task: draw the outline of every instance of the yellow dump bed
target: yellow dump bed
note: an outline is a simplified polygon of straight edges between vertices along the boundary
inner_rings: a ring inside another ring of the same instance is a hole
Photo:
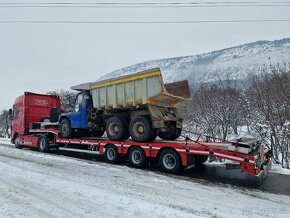
[[[150,104],[168,107],[173,107],[177,103],[184,100],[190,100],[191,96],[187,80],[164,84],[161,73],[160,68],[156,68],[116,78],[90,83],[83,84],[71,87],[71,89],[80,91],[89,90],[92,96],[93,102],[93,106],[99,110],[106,109],[119,109],[130,108],[147,104]]]

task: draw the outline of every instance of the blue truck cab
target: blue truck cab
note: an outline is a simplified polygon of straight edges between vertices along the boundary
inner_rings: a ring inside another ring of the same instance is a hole
[[[68,137],[72,136],[75,131],[76,130],[83,131],[87,130],[88,132],[90,128],[88,125],[89,124],[88,120],[90,115],[90,111],[93,107],[92,98],[89,92],[88,91],[84,91],[78,93],[75,100],[75,104],[71,112],[62,114],[61,115],[59,119],[60,127],[60,132],[61,136],[65,138],[70,138]]]

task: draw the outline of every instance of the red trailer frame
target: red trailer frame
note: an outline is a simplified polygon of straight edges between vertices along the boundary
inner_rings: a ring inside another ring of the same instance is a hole
[[[206,161],[207,157],[212,157],[221,158],[233,161],[239,164],[242,172],[246,172],[253,176],[263,176],[267,174],[271,167],[271,151],[258,142],[252,151],[248,148],[238,146],[238,143],[218,140],[207,137],[207,141],[201,141],[199,136],[195,141],[190,139],[170,141],[156,140],[152,142],[136,142],[131,140],[121,141],[113,141],[106,138],[74,138],[68,139],[60,137],[59,132],[57,128],[52,127],[47,129],[30,129],[31,135],[21,135],[20,145],[37,148],[43,152],[48,152],[50,147],[58,146],[58,147],[70,149],[74,151],[88,151],[97,152],[100,156],[104,156],[107,161],[111,163],[116,163],[119,155],[128,155],[131,164],[136,167],[142,168],[144,166],[137,163],[132,160],[132,151],[139,151],[139,155],[145,155],[145,159],[150,158],[157,158],[164,171],[170,173],[176,173],[180,167],[189,167],[193,165],[197,166]],[[178,164],[180,160],[180,166],[176,168],[167,167],[174,164]],[[166,154],[169,162],[167,164],[164,156],[164,152]],[[170,163],[170,159],[175,158],[175,163]]]

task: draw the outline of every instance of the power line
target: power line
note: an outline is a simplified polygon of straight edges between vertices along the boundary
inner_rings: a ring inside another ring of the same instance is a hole
[[[234,5],[229,5],[223,4],[225,5],[130,5],[126,6],[122,5],[28,5],[4,5],[6,6],[0,5],[0,8],[215,8],[220,7],[218,8],[235,7],[289,7],[290,5],[290,4],[265,4],[245,5],[240,5],[236,4]]]
[[[28,4],[89,4],[108,5],[156,5],[161,5],[174,4],[178,5],[183,4],[256,4],[260,3],[275,4],[283,4],[285,3],[289,5],[290,1],[238,1],[240,2],[234,1],[236,2],[231,1],[211,2],[201,1],[203,2],[11,2],[0,2],[0,4],[17,4],[21,5]]]
[[[101,8],[138,8],[140,7],[145,8],[149,7],[150,8],[155,8],[178,7],[273,7],[290,6],[290,1],[248,1],[244,2],[244,1],[235,2],[227,1],[221,2],[140,2],[136,3],[128,2],[80,2],[32,2],[28,3],[28,2],[22,3],[24,2],[18,2],[10,3],[8,2],[0,3],[0,7],[23,7],[27,8],[34,7],[40,8],[47,7],[89,7],[94,8],[92,7]]]
[[[66,20],[68,21],[62,20],[54,20],[56,21],[50,20],[0,20],[0,23],[30,23],[49,24],[187,24],[208,23],[247,23],[278,22],[290,22],[290,19],[281,19],[277,20],[273,19],[266,19],[262,20],[256,19],[254,20],[201,20],[169,21],[78,21]]]

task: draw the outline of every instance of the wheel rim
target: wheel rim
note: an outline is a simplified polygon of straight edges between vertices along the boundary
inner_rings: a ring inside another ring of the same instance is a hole
[[[110,136],[111,135],[115,135],[119,133],[119,129],[118,125],[114,122],[113,122],[109,124],[109,128],[108,128]]]
[[[44,139],[41,139],[39,145],[41,150],[45,150],[44,149],[46,145],[46,143]]]
[[[173,169],[176,165],[176,158],[171,154],[165,154],[163,157],[163,165],[168,169]]]
[[[133,126],[133,132],[136,137],[141,137],[143,136],[145,132],[145,128],[143,123],[141,122],[136,122]]]
[[[142,159],[142,155],[140,151],[136,150],[134,150],[131,155],[131,159],[134,164],[139,164],[140,163]]]
[[[115,150],[112,148],[108,148],[107,154],[107,158],[110,160],[113,160],[115,158],[116,154]]]
[[[68,133],[68,128],[67,124],[63,124],[61,128],[61,131],[66,134]]]

